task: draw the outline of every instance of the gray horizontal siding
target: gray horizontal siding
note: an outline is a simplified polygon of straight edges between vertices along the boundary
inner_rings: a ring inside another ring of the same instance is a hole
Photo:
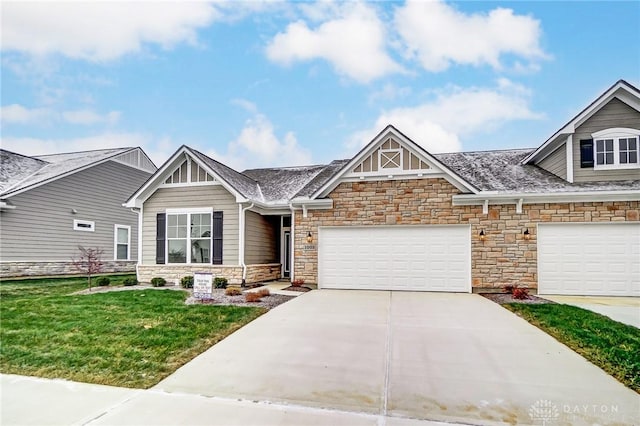
[[[246,231],[245,236],[245,264],[258,264],[273,263],[277,262],[276,244],[275,239],[276,237],[274,228],[264,217],[254,212],[247,211],[245,219],[245,227]]]
[[[123,202],[147,180],[150,174],[113,161],[109,161],[85,170],[11,197],[10,202],[17,208],[0,212],[0,260],[5,261],[68,261],[78,254],[78,245],[89,247],[101,247],[104,251],[103,260],[114,260],[114,224],[131,226],[131,259],[136,261],[137,249],[137,228],[138,214],[122,206]],[[95,221],[95,232],[73,231],[73,219]],[[77,210],[77,214],[72,214],[72,209]]]
[[[592,139],[591,134],[598,131],[610,128],[621,127],[627,128],[640,129],[640,113],[618,99],[613,99],[595,114],[578,127],[574,136],[574,146],[573,150],[574,154],[574,182],[597,181],[628,180],[633,179],[640,179],[640,169],[612,170],[595,170],[592,168],[580,168],[580,145],[579,141],[582,139]]]
[[[213,185],[209,186],[200,186],[158,189],[143,205],[143,246],[142,250],[143,264],[148,265],[156,264],[156,214],[164,213],[167,208],[211,208],[215,211],[223,211],[223,265],[239,265],[238,251],[239,225],[238,205],[235,201],[235,197],[220,185]]]
[[[557,176],[562,178],[566,180],[567,178],[566,148],[566,144],[563,144],[551,154],[538,163],[537,165],[542,168],[552,173]]]

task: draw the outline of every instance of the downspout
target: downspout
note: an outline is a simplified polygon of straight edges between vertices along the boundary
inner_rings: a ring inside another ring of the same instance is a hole
[[[290,281],[292,282],[294,281],[295,269],[294,263],[295,255],[295,210],[292,203],[289,204],[291,212],[291,240],[290,242],[291,246],[290,255],[291,253],[290,266]]]
[[[136,212],[138,215],[137,244],[137,249],[136,270],[136,278],[139,278],[138,271],[138,267],[142,262],[142,239],[143,217],[143,206],[139,208],[131,208],[131,212]]]
[[[242,204],[240,204],[240,249],[239,247],[240,263],[243,269],[242,276],[242,285],[244,286],[246,281],[246,277],[247,267],[245,261],[245,239],[246,233],[245,218],[246,211],[254,207],[254,203],[252,203],[248,206],[242,209]]]

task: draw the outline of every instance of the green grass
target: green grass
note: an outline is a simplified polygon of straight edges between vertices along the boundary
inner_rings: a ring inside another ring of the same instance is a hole
[[[184,305],[186,292],[167,290],[143,290],[101,293],[89,295],[70,295],[75,291],[86,288],[86,279],[61,279],[13,281],[0,283],[0,372],[7,373],[66,379],[84,382],[136,388],[146,388],[152,386],[200,353],[266,311],[260,308],[227,306]],[[112,282],[118,282],[126,277],[112,277]]]
[[[640,393],[640,330],[632,326],[620,323],[600,314],[569,305],[555,304],[514,304],[503,305],[572,349],[599,367],[636,392]]]

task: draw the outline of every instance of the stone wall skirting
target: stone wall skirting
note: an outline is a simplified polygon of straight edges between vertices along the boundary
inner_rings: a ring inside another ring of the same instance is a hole
[[[537,242],[537,225],[543,223],[575,223],[638,222],[640,201],[523,204],[521,213],[517,213],[515,204],[490,205],[487,215],[483,213],[482,206],[453,206],[451,197],[460,192],[444,179],[426,179],[352,182],[342,183],[328,196],[333,199],[334,208],[326,210],[309,210],[306,218],[301,214],[295,214],[294,257],[294,279],[302,279],[311,284],[317,284],[318,270],[317,244],[309,249],[306,240],[308,233],[317,237],[319,227],[325,226],[412,225],[455,225],[466,224],[471,226],[471,266],[472,288],[499,288],[507,284],[516,284],[534,289],[538,287]],[[481,241],[478,236],[482,229],[485,234],[485,240]],[[525,229],[529,230],[530,239],[525,239],[523,233]]]
[[[202,272],[211,273],[216,277],[226,277],[230,285],[242,285],[243,266],[205,265],[165,265],[138,265],[137,269],[138,281],[142,283],[149,283],[153,277],[162,277],[170,284],[179,285],[180,281],[183,277],[192,275],[197,272]],[[279,263],[272,264],[263,264],[247,265],[246,284],[268,281],[274,280],[280,278],[281,269]]]
[[[73,266],[72,262],[66,261],[52,261],[48,262],[0,262],[0,278],[30,277],[45,276],[68,275],[83,275]],[[135,272],[136,268],[136,261],[103,261],[103,269],[102,274],[117,273]]]

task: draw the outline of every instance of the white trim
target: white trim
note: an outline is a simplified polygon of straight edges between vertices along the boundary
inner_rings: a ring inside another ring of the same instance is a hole
[[[73,222],[73,230],[77,231],[88,232],[95,232],[95,222],[86,220],[74,219]]]
[[[573,152],[573,135],[568,135],[565,143],[566,153],[566,175],[568,183],[574,183],[574,175]]]
[[[617,82],[571,120],[549,138],[539,147],[521,161],[521,164],[526,164],[532,161],[538,161],[539,154],[547,148],[550,144],[554,143],[559,136],[573,134],[578,126],[594,114],[614,98],[616,98],[640,112],[640,92],[623,80]],[[555,151],[552,148],[551,152]]]
[[[219,182],[215,181],[210,181],[206,182],[192,182],[194,183],[189,182],[185,183],[169,184],[163,183],[157,186],[158,189],[163,188],[176,188],[185,187],[208,186],[219,186],[223,185]]]
[[[516,204],[521,198],[523,204],[532,204],[560,202],[594,202],[617,201],[640,201],[640,191],[636,190],[594,191],[572,192],[546,193],[495,193],[485,192],[478,194],[463,194],[453,195],[452,202],[453,206],[468,205],[487,205]]]
[[[137,254],[137,264],[143,264],[143,231],[142,233],[143,225],[143,207],[141,207],[138,212],[138,222],[137,237],[138,241]]]
[[[165,265],[211,265],[213,258],[213,208],[183,208],[181,209],[175,208],[165,209],[166,220],[165,227]],[[190,223],[191,223],[191,214],[210,214],[210,236],[208,239],[210,240],[209,261],[208,263],[191,263],[191,243],[192,239],[207,239],[202,237],[191,237]],[[170,215],[180,215],[185,213],[187,216],[187,234],[186,238],[169,238],[168,233],[168,228],[169,224],[168,217]],[[186,262],[182,263],[174,262],[169,262],[169,240],[186,240]]]
[[[131,261],[131,226],[125,225],[114,224],[114,261]],[[127,259],[118,259],[117,256],[118,252],[117,248],[119,243],[118,242],[118,229],[127,229]]]
[[[392,125],[388,125],[368,144],[335,174],[321,187],[312,194],[310,198],[314,199],[320,197],[324,197],[339,184],[342,180],[356,165],[360,163],[365,156],[371,155],[374,149],[388,138],[393,136],[397,142],[413,151],[418,153],[423,157],[423,161],[429,166],[439,168],[443,173],[443,177],[458,189],[464,192],[468,192],[477,193],[478,191],[475,187],[460,177],[416,143],[404,135],[394,127]],[[417,170],[415,172],[424,173],[424,170]]]
[[[296,246],[295,239],[295,209],[293,205],[294,204],[290,204],[291,214],[291,225],[290,227],[291,231],[292,247],[291,251],[290,268],[290,281],[293,282],[295,278],[295,244]]]
[[[608,128],[591,134],[593,141],[593,145],[594,171],[601,170],[620,170],[640,168],[640,130],[629,128]],[[635,138],[636,144],[636,163],[620,163],[620,140],[625,138]],[[611,164],[598,164],[597,159],[597,142],[608,140],[612,140],[613,148],[613,158],[614,162]]]
[[[165,209],[165,213],[168,214],[194,214],[213,213],[213,208],[211,207],[203,207],[201,208],[169,208]]]
[[[0,210],[11,210],[16,208],[16,206],[12,204],[10,204],[4,201],[0,201]]]

